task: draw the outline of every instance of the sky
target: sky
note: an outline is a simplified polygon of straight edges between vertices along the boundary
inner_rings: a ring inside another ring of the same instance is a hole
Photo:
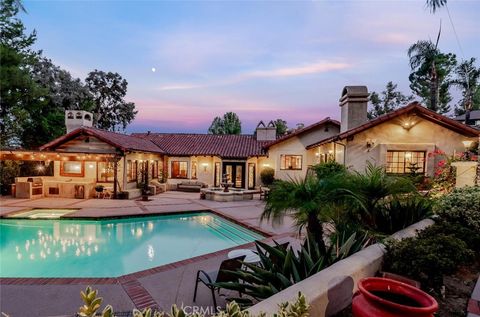
[[[24,0],[26,11],[21,17],[28,30],[36,29],[38,39],[35,46],[58,65],[82,79],[93,69],[117,72],[129,82],[126,100],[135,102],[138,112],[136,119],[128,126],[127,132],[151,131],[162,132],[190,132],[205,133],[214,117],[232,111],[238,114],[242,122],[242,133],[252,133],[259,120],[267,121],[282,118],[293,128],[297,123],[310,124],[329,116],[338,120],[340,113],[338,102],[343,87],[347,85],[366,85],[370,91],[381,91],[388,81],[394,81],[404,93],[410,93],[408,78],[410,71],[406,52],[409,46],[419,40],[435,39],[441,22],[442,34],[439,45],[442,51],[455,53],[459,59],[477,57],[480,67],[480,0],[448,0],[448,12],[444,7],[432,15],[426,7],[424,0],[370,1],[361,0],[299,1],[100,1],[38,1]]]

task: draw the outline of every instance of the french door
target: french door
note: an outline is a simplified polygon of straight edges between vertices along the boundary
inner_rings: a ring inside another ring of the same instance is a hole
[[[245,163],[239,162],[223,162],[223,165],[222,174],[226,176],[227,180],[227,182],[232,183],[234,188],[245,188]]]

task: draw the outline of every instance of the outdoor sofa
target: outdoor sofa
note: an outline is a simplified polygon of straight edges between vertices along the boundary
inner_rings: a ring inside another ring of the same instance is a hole
[[[195,192],[200,192],[201,188],[206,188],[209,186],[208,185],[202,182],[198,181],[182,181],[181,183],[177,184],[177,189],[178,191]]]

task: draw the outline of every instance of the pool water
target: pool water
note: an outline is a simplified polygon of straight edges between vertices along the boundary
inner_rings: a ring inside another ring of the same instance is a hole
[[[0,277],[115,277],[147,269],[247,243],[264,237],[210,212],[102,220],[68,220],[0,219]]]

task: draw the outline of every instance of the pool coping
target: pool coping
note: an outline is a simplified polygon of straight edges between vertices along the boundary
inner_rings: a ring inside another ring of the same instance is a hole
[[[212,252],[186,259],[143,270],[115,277],[51,277],[47,278],[25,277],[18,278],[16,277],[0,277],[0,285],[71,285],[94,284],[122,284],[158,273],[181,267],[185,265],[194,263],[211,258],[216,256],[228,254],[231,250],[242,248],[250,248],[256,245],[254,241],[244,244]],[[266,230],[264,230],[258,227],[241,221],[212,208],[213,209],[204,209],[184,211],[171,211],[159,213],[138,214],[97,217],[86,216],[86,217],[79,216],[75,217],[61,217],[56,219],[73,220],[93,220],[114,219],[157,216],[168,215],[204,212],[209,212],[226,219],[229,221],[265,236],[263,240],[257,240],[265,243],[272,242],[276,239],[287,237],[291,237],[292,233],[275,234]],[[24,219],[33,220],[29,218],[6,218],[2,217],[2,219]],[[33,219],[36,220],[53,220],[51,219]]]

